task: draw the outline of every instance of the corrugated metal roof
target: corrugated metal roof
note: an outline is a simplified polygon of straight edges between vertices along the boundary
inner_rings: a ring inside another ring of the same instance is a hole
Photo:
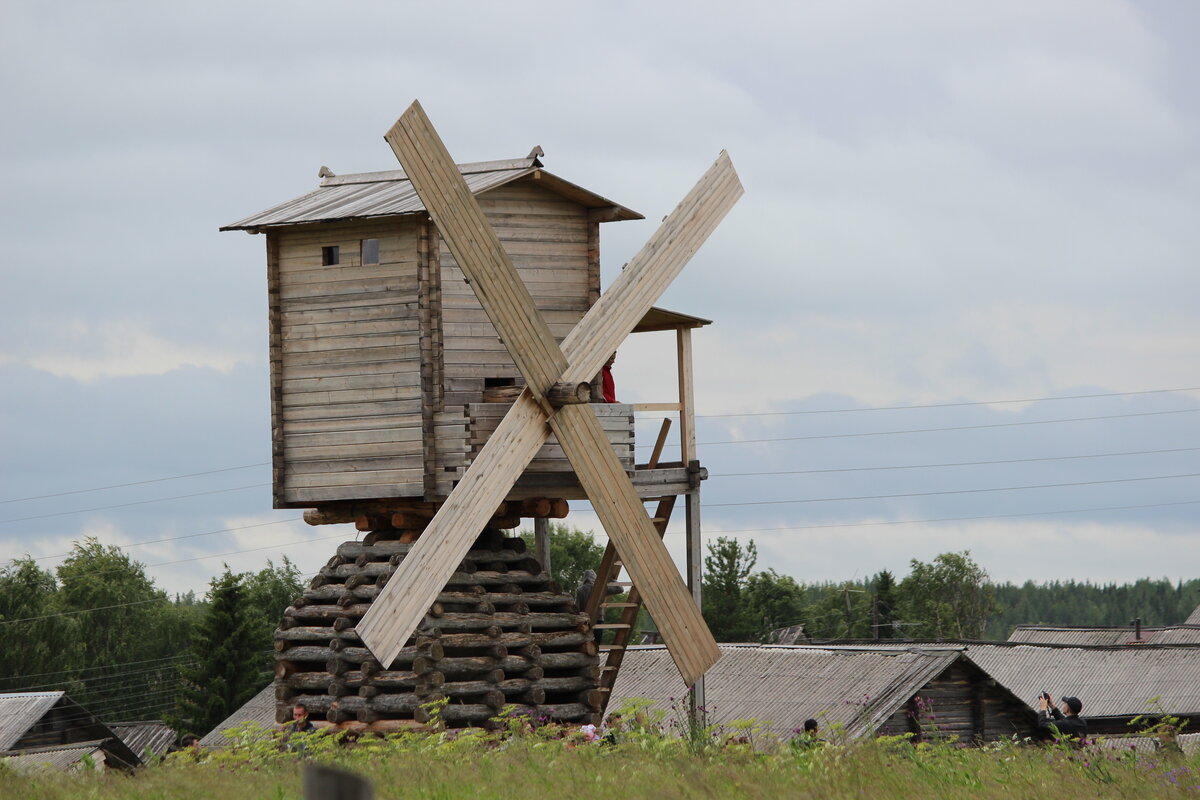
[[[402,215],[424,211],[424,206],[404,172],[400,170],[339,176],[324,179],[316,190],[225,226],[219,230],[255,230],[277,226]],[[640,219],[642,215],[544,171],[536,157],[516,160],[485,162],[457,165],[472,193],[479,194],[533,174],[547,188],[589,207],[618,209],[613,219]]]
[[[1065,695],[1078,696],[1083,704],[1082,716],[1132,716],[1149,711],[1151,699],[1158,697],[1163,709],[1174,714],[1200,714],[1200,648],[1185,646],[1123,646],[1115,648],[1080,648],[1026,644],[970,644],[966,650],[966,656],[1003,686],[1033,708],[1041,691],[1048,691],[1056,698]]]
[[[0,751],[11,749],[34,725],[40,718],[65,696],[61,690],[51,692],[37,692],[0,694]]]
[[[1013,642],[1058,644],[1088,646],[1113,646],[1133,643],[1138,632],[1134,626],[1097,627],[1072,626],[1018,625],[1007,640]],[[1141,643],[1168,644],[1200,644],[1200,625],[1185,624],[1172,626],[1141,626]]]
[[[1185,622],[1185,624],[1192,625],[1200,625],[1200,604],[1192,613]]]
[[[809,717],[823,719],[823,725],[842,723],[850,736],[857,736],[878,725],[903,705],[916,691],[959,657],[958,651],[926,654],[834,651],[820,648],[770,645],[720,645],[722,656],[705,677],[706,701],[714,722],[726,724],[738,719],[752,718],[771,723],[774,733],[787,737]],[[671,703],[685,708],[685,687],[664,646],[633,647],[627,652],[608,707],[613,711],[629,698],[649,698],[669,714]]]
[[[102,749],[105,740],[98,740],[44,748],[34,748],[7,753],[4,757],[4,763],[15,770],[26,772],[44,769],[66,770],[78,766],[85,756],[91,756],[98,765],[105,765],[106,757]],[[113,763],[114,767],[123,766],[118,763]]]
[[[148,751],[157,755],[165,754],[177,740],[176,733],[162,720],[114,723],[107,726],[139,757]]]
[[[231,742],[224,734],[225,730],[245,722],[253,722],[270,731],[275,725],[275,687],[273,681],[249,700],[245,704],[203,737],[200,742],[202,747],[227,747]]]

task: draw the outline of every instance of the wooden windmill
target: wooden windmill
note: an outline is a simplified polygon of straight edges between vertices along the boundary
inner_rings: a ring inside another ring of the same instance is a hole
[[[271,343],[273,482],[276,508],[305,508],[309,524],[355,523],[366,539],[344,543],[286,614],[277,635],[277,711],[284,720],[291,702],[304,702],[319,718],[383,726],[420,718],[420,702],[451,697],[446,719],[453,724],[485,724],[501,705],[524,704],[532,713],[562,720],[587,719],[602,710],[639,608],[644,602],[688,685],[702,675],[719,653],[700,613],[660,540],[678,495],[697,505],[703,470],[695,459],[689,330],[708,321],[651,307],[743,191],[724,152],[603,295],[599,285],[599,224],[641,215],[543,170],[538,149],[523,159],[455,165],[419,105],[414,103],[385,137],[404,169],[337,176],[323,166],[320,188],[222,228],[266,234]],[[630,331],[675,330],[678,350],[680,402],[645,405],[681,414],[680,461],[659,461],[665,428],[647,464],[634,463],[633,405],[588,402],[594,377]],[[522,539],[502,535],[525,518],[563,517],[569,499],[588,498],[610,538],[597,585],[625,569],[634,588],[626,602],[609,603],[596,591],[585,610],[551,581],[543,563],[527,557]],[[591,631],[607,605],[624,613],[603,669]],[[652,520],[642,504],[659,500]],[[698,549],[698,518],[688,536]]]
[[[552,431],[563,448],[605,530],[654,620],[685,682],[691,686],[719,657],[718,647],[589,405],[554,402],[556,396],[571,397],[574,386],[590,381],[743,193],[730,159],[724,152],[559,347],[502,246],[418,102],[413,104],[385,136],[446,241],[525,380],[526,387],[357,628],[358,635],[382,663],[390,663],[419,624],[477,535]]]

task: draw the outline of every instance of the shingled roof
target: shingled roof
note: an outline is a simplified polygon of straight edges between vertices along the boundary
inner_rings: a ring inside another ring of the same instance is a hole
[[[222,227],[221,231],[244,230],[255,232],[263,229],[297,224],[353,220],[402,215],[425,211],[424,206],[403,169],[380,172],[349,174],[324,178],[316,190]],[[630,220],[644,218],[638,213],[545,171],[537,158],[459,164],[458,168],[474,195],[526,178],[536,180],[539,185],[587,208],[608,209],[606,220]]]

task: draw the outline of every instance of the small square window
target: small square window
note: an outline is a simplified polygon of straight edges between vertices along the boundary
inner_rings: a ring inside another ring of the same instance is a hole
[[[379,239],[363,239],[361,242],[361,264],[365,265],[370,264],[379,264],[380,260]]]
[[[322,263],[324,266],[337,265],[340,263],[340,246],[322,246]]]

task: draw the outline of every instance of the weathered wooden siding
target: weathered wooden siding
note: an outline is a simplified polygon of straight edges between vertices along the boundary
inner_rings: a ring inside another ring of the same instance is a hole
[[[589,268],[590,230],[586,208],[539,187],[535,180],[525,180],[488,191],[477,198],[556,339],[561,341],[591,305],[590,294],[598,294],[598,272]],[[444,242],[440,250],[445,374],[445,403],[447,407],[480,402],[485,379],[521,381],[519,372]]]
[[[276,505],[301,505],[332,500],[423,495],[425,468],[422,431],[422,346],[420,309],[419,236],[415,217],[378,221],[305,226],[270,235],[269,255],[273,261],[272,332],[273,427],[276,440]],[[379,264],[360,264],[360,241],[369,238],[379,239]],[[322,267],[322,247],[340,246],[340,264]]]
[[[890,716],[876,732],[880,735],[897,735],[910,732],[922,739],[940,739],[965,743],[991,741],[1011,737],[1015,732],[1023,737],[1033,734],[1028,710],[975,666],[964,660],[952,665],[929,682],[900,709]]]

